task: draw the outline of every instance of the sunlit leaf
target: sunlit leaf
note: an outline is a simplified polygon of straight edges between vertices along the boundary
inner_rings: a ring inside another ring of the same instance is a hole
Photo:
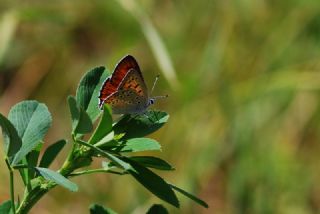
[[[39,142],[41,142],[52,123],[52,119],[50,114],[46,106],[46,105],[38,103],[37,101],[24,101],[17,104],[11,108],[8,118],[12,123],[16,129],[19,135],[22,140],[22,145],[20,149],[15,156],[14,161],[13,159],[13,164],[17,164],[19,162],[31,151],[37,146]]]
[[[161,145],[156,141],[152,139],[148,138],[133,138],[128,140],[122,143],[124,144],[120,146],[121,148],[120,152],[137,152],[144,151],[157,150],[161,150]]]
[[[120,145],[120,143],[114,139],[115,135],[114,137],[114,132],[112,131],[96,143],[94,145],[100,148],[107,148],[114,147],[118,145]]]

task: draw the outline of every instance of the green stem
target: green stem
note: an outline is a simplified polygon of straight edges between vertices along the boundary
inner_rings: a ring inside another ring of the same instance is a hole
[[[32,168],[25,164],[19,164],[17,165],[12,166],[13,169],[28,169],[26,168],[30,169]]]
[[[56,184],[54,183],[50,183],[50,185],[45,188],[42,187],[43,181],[41,181],[29,192],[28,192],[26,196],[21,203],[17,211],[17,214],[25,214],[29,212],[29,211],[42,197],[44,195],[50,190],[56,186]],[[59,170],[61,174],[62,174],[66,177],[68,177],[70,173],[71,174],[74,169],[73,165],[72,164],[71,165],[72,161],[67,159],[67,160],[61,169]]]
[[[86,142],[81,140],[77,140],[76,142],[82,145],[90,148],[94,151],[95,151],[99,154],[107,158],[111,161],[112,161],[119,167],[125,169],[127,169],[122,166],[123,165],[119,165],[117,161],[114,160],[115,157],[112,155],[93,145],[89,144]]]
[[[51,189],[56,185],[54,185],[46,189],[42,189],[39,184],[39,186],[36,187],[29,192],[28,192],[26,197],[23,200],[17,211],[17,214],[27,214],[29,211],[41,197],[45,194]]]
[[[26,195],[21,202],[20,206],[17,210],[17,214],[27,214],[34,205],[50,190],[56,186],[55,182],[50,184],[50,185],[45,188],[42,187],[43,181],[41,181],[35,186],[34,186],[32,190],[26,193]],[[67,158],[65,162],[59,171],[63,176],[68,177],[75,169],[74,165],[72,164],[75,160],[76,158],[73,154],[75,149],[75,145],[73,147]]]
[[[10,191],[11,203],[11,207],[14,214],[16,214],[15,204],[14,193],[14,183],[13,170],[11,166],[7,157],[6,156],[5,161],[6,163],[9,171],[10,177]]]
[[[29,211],[42,197],[44,195],[50,190],[56,186],[56,184],[54,183],[49,183],[49,186],[47,181],[39,179],[39,182],[34,186],[32,190],[28,191],[22,201],[18,209],[17,210],[17,214],[25,214],[29,212]],[[74,135],[72,137],[74,141],[73,146],[66,160],[59,171],[58,172],[64,176],[67,177],[71,176],[73,171],[81,167],[81,161],[85,160],[89,155],[90,157],[90,150],[85,153],[78,153],[78,147],[76,141],[78,141]],[[42,185],[44,184],[44,181],[46,185]],[[46,186],[45,188],[42,186]]]
[[[98,173],[102,172],[103,173],[109,173],[121,175],[126,174],[126,173],[114,171],[113,170],[101,169],[91,169],[93,170],[88,170],[77,172],[72,173],[68,176],[76,176],[88,174]]]

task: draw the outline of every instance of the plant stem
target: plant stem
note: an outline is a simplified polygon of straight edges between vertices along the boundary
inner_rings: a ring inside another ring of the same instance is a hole
[[[10,191],[11,203],[11,207],[14,214],[16,214],[15,206],[14,191],[14,183],[13,170],[11,166],[7,157],[6,156],[5,161],[6,163],[9,171],[10,177]]]
[[[108,153],[93,145],[89,144],[84,141],[80,140],[77,140],[77,144],[78,143],[85,146],[90,148],[91,149],[95,151],[101,155],[107,158],[112,161],[119,167],[126,170],[129,166],[127,167],[123,166],[125,165],[120,165],[117,160],[115,160],[116,157]]]
[[[55,186],[56,185],[53,185],[49,188],[45,189],[41,188],[40,184],[37,186],[29,192],[28,192],[26,197],[23,200],[17,211],[17,214],[27,214],[29,211],[42,196]]]
[[[30,192],[28,192],[26,196],[21,203],[17,211],[17,214],[26,214],[42,197],[44,195],[50,190],[56,186],[56,184],[55,183],[51,183],[45,188],[42,187],[43,182],[40,181]],[[60,170],[59,170],[61,174],[62,174],[66,177],[68,177],[70,173],[71,174],[74,169],[71,163],[73,163],[69,160],[68,159]]]
[[[38,183],[34,186],[33,186],[32,190],[27,192],[20,205],[18,209],[17,210],[17,214],[25,214],[29,212],[29,211],[42,197],[44,195],[50,190],[56,186],[57,184],[53,182],[48,182],[40,179]],[[75,136],[73,135],[72,137],[74,141],[73,146],[67,158],[62,166],[58,172],[65,177],[68,177],[72,175],[72,172],[78,168],[82,167],[81,163],[83,163],[83,161],[87,160],[86,158],[90,156],[90,151],[85,152],[87,153],[79,153],[78,147],[77,145]]]
[[[77,172],[72,173],[68,176],[76,176],[88,174],[98,173],[102,172],[103,173],[109,173],[121,175],[126,174],[126,173],[114,171],[113,170],[101,169],[91,169],[93,170],[88,170]]]
[[[41,186],[44,184],[43,181],[41,181],[35,185],[31,191],[27,192],[18,209],[17,210],[17,214],[27,214],[34,205],[50,190],[56,186],[56,184],[55,183],[51,183],[44,188],[44,187]],[[73,154],[75,148],[74,146],[72,150],[69,154],[68,157],[63,165],[59,171],[63,176],[67,177],[75,170],[75,166],[71,163],[76,162],[76,158],[80,158],[78,157],[74,157]]]
[[[16,213],[15,206],[14,191],[14,181],[13,172],[14,171],[10,170],[10,190],[11,202],[11,206],[14,214]]]
[[[13,169],[22,169],[31,168],[26,164],[17,164],[19,165],[15,165],[14,164]]]

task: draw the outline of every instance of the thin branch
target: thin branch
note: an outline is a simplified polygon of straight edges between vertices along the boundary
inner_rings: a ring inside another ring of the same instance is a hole
[[[100,168],[102,169],[85,170],[86,171],[75,172],[70,174],[69,176],[76,176],[88,174],[99,173],[109,173],[121,175],[128,174],[125,172],[121,172],[110,170],[104,169]]]
[[[11,207],[14,214],[16,214],[15,204],[14,193],[14,184],[13,169],[10,164],[8,159],[6,156],[5,161],[7,165],[8,171],[9,169],[10,179],[10,191],[11,203]]]
[[[12,166],[13,169],[23,169],[27,168],[28,169],[32,169],[32,167],[27,166],[29,165],[23,164],[20,164]]]

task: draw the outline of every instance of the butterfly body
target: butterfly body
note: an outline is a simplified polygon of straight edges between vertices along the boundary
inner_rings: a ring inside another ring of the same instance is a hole
[[[99,107],[101,108],[105,102],[110,105],[114,114],[141,114],[145,112],[150,105],[154,103],[154,99],[149,97],[149,94],[141,72],[139,67],[136,61],[132,56],[129,55],[120,60],[111,76],[107,78],[102,87],[100,91],[99,102]]]

